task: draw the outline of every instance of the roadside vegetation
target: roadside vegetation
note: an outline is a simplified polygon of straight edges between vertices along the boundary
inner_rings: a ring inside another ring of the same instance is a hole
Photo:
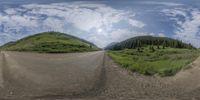
[[[200,51],[194,47],[192,45],[181,42],[181,41],[163,37],[142,36],[138,37],[135,37],[121,42],[113,44],[105,48],[108,50],[108,55],[115,61],[119,64],[128,69],[134,72],[137,72],[146,75],[153,75],[157,74],[161,76],[170,76],[175,75],[179,70],[184,69],[190,68],[189,64],[195,60],[199,55],[200,57]]]
[[[157,49],[153,52],[147,47],[145,48],[143,48],[142,52],[140,52],[136,49],[128,49],[117,51],[109,51],[108,54],[109,56],[124,67],[134,72],[138,72],[142,74],[149,75],[159,74],[161,76],[169,76],[174,75],[179,71],[182,69],[188,68],[190,67],[189,64],[193,61],[199,56],[200,52],[196,50],[183,49],[173,48]]]
[[[85,40],[69,35],[63,33],[55,32],[45,32],[43,33],[42,33],[26,37],[22,39],[15,42],[11,42],[6,44],[1,47],[0,46],[0,50],[9,51],[18,51],[23,52],[21,51],[32,52],[51,53],[62,53],[79,52],[83,52],[94,51],[99,50],[99,48],[93,44]]]

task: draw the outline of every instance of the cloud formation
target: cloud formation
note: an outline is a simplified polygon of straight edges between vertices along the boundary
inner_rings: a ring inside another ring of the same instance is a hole
[[[8,42],[17,40],[26,36],[41,32],[48,31],[57,31],[67,33],[87,40],[92,42],[100,47],[103,47],[112,42],[118,42],[134,36],[146,35],[165,36],[174,38],[179,39],[192,44],[197,47],[200,47],[200,10],[197,8],[190,7],[186,4],[182,4],[175,2],[171,2],[139,1],[135,2],[131,1],[127,2],[138,6],[134,6],[127,4],[127,7],[118,7],[113,4],[108,4],[104,2],[78,2],[73,2],[41,4],[26,4],[14,6],[6,6],[5,8],[1,7],[0,10],[0,45]]]
[[[173,9],[165,9],[161,11],[166,15],[169,16],[171,20],[175,21],[174,30],[175,35],[172,37],[183,40],[184,41],[192,44],[197,47],[200,47],[200,10],[193,8],[188,9],[184,8],[177,8]]]
[[[145,4],[154,5],[158,5],[171,6],[183,6],[184,4],[177,3],[171,2],[165,2],[151,1],[143,1],[139,3]]]
[[[16,40],[25,36],[39,32],[46,31],[57,31],[69,33],[76,36],[86,39],[96,44],[101,47],[105,46],[109,43],[115,40],[119,37],[123,38],[124,34],[117,32],[113,25],[118,24],[122,21],[126,22],[128,24],[133,28],[141,28],[146,25],[142,22],[134,19],[134,14],[127,11],[122,10],[118,10],[104,4],[89,3],[79,2],[73,2],[71,3],[63,3],[41,4],[32,4],[22,5],[18,7],[5,9],[3,12],[0,12],[0,28],[1,34],[0,42],[1,44],[5,43],[9,41]],[[125,30],[124,28],[120,30]]]

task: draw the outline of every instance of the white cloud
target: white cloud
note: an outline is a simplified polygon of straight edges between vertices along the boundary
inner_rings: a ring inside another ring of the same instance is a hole
[[[17,12],[15,9],[11,8],[8,9],[7,8],[4,12],[8,14],[16,14]]]
[[[50,17],[46,19],[45,18],[43,25],[41,26],[45,29],[50,29],[50,31],[55,31],[64,32],[64,24],[62,20],[57,19]]]
[[[38,32],[51,30],[64,32],[72,34],[91,41],[98,45],[98,46],[102,47],[113,41],[118,39],[119,37],[123,39],[133,33],[123,31],[127,29],[121,29],[119,30],[114,28],[113,26],[121,21],[125,21],[134,28],[141,28],[145,26],[145,24],[138,20],[134,19],[134,14],[127,11],[121,10],[116,9],[111,7],[104,4],[100,4],[85,2],[72,2],[70,3],[64,3],[42,4],[29,4],[23,5],[18,8],[9,8],[4,10],[5,14],[0,13],[0,26],[3,25],[3,32],[12,37],[3,36],[9,38],[7,41],[2,41],[2,38],[0,41],[4,43],[13,40]],[[102,30],[101,32],[97,32],[98,28]],[[116,34],[115,30],[118,31]]]
[[[112,42],[119,42],[129,38],[137,36],[148,35],[148,33],[137,32],[128,30],[129,29],[115,29],[117,30],[110,31],[110,34],[106,34],[102,33],[106,36],[101,37],[103,36],[101,34],[97,35],[90,36],[89,40],[93,41],[98,44],[99,44],[100,47],[104,47]],[[107,40],[103,42],[102,41],[102,40]]]
[[[164,9],[160,11],[164,13],[168,16],[175,17],[178,15],[182,15],[181,16],[187,17],[186,10],[185,9],[181,9],[176,8],[172,9]]]
[[[10,34],[5,33],[1,33],[0,36],[0,41],[1,39],[0,45],[4,44],[2,43],[5,42],[14,40],[14,36],[13,38]]]
[[[158,2],[154,1],[142,1],[144,2],[139,2],[143,4],[157,5],[171,6],[183,6],[185,4],[181,4],[172,2],[162,2],[156,1]]]
[[[165,34],[163,33],[158,33],[158,36],[161,37],[165,37]]]
[[[145,24],[137,20],[129,19],[129,21],[128,21],[130,25],[133,25],[131,26],[136,27],[141,28],[145,26]]]
[[[69,5],[68,3],[60,4],[55,3],[57,4],[47,5],[39,5],[35,4],[27,5],[22,6],[28,9],[32,9],[33,10],[27,13],[36,14],[44,14],[48,16],[57,16],[65,18],[65,19],[68,23],[72,23],[74,26],[84,31],[88,31],[87,32],[94,28],[98,29],[99,28],[105,26],[106,29],[109,30],[112,28],[113,24],[118,22],[122,20],[127,20],[130,24],[131,25],[135,27],[142,27],[145,25],[141,22],[136,20],[131,19],[128,12],[114,9],[115,8],[112,8],[103,4],[87,4],[73,3]]]
[[[155,36],[155,33],[149,33],[149,35],[154,36]]]
[[[200,47],[200,10],[196,9],[190,9],[180,8],[178,9],[171,9],[163,10],[162,12],[168,16],[172,17],[171,19],[176,21],[176,25],[177,24],[174,31],[175,33],[174,38],[177,38],[189,43],[190,43],[197,47]],[[178,15],[183,17],[184,19],[184,20],[182,19],[181,21],[181,18],[175,16],[179,16]],[[189,16],[188,14],[189,12]]]
[[[23,26],[26,27],[33,27],[37,26],[37,21],[33,20],[31,20],[31,19],[27,17],[23,17],[18,15],[11,15],[13,16],[8,15],[2,16],[4,15],[0,15],[0,24],[2,24],[9,27],[14,27],[12,28],[17,27]]]

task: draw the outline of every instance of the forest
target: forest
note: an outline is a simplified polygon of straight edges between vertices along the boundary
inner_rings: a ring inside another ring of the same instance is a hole
[[[132,49],[136,49],[140,50],[143,47],[150,46],[150,49],[153,50],[154,50],[155,46],[158,49],[162,48],[163,50],[165,47],[178,48],[183,48],[192,49],[196,49],[195,47],[190,44],[185,43],[179,40],[174,39],[166,37],[161,37],[145,36],[136,36],[138,37],[134,37],[123,41],[118,43],[112,43],[112,44],[107,46],[105,49],[108,50],[115,50]]]

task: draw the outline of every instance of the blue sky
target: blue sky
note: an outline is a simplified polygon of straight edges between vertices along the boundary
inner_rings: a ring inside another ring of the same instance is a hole
[[[197,0],[134,0],[81,0],[37,0],[0,0],[0,46],[8,42],[17,40],[29,35],[35,34],[40,32],[51,31],[57,31],[67,33],[85,39],[94,43],[100,47],[104,47],[112,42],[117,42],[136,36],[145,35],[164,36],[173,38],[181,40],[185,42],[190,43],[197,47],[200,47],[200,2]]]

